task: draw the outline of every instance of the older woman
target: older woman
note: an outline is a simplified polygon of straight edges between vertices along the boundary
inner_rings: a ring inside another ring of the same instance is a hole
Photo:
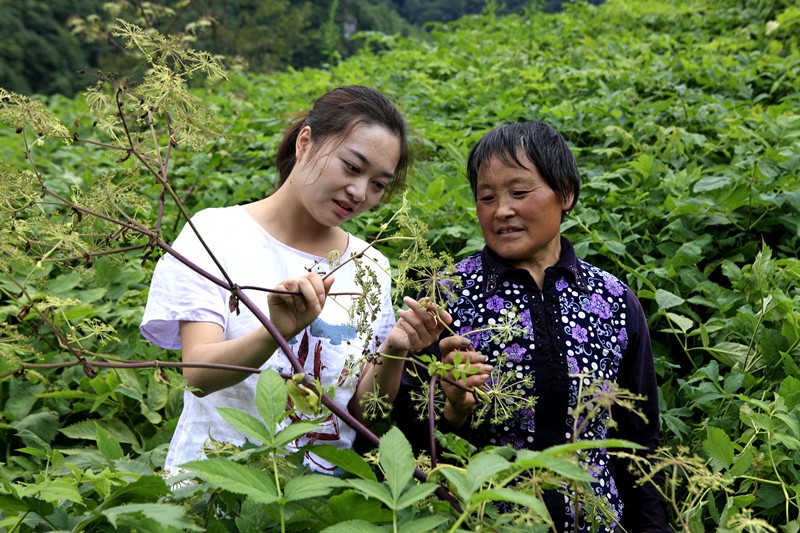
[[[500,445],[537,450],[574,440],[624,438],[654,450],[659,442],[658,392],[646,317],[634,292],[618,278],[578,258],[571,243],[560,234],[560,223],[577,202],[581,181],[575,158],[560,134],[546,123],[532,121],[503,125],[484,136],[470,151],[467,170],[486,247],[480,252],[463,260],[455,268],[461,284],[447,310],[453,317],[452,330],[461,334],[440,339],[438,348],[445,362],[452,362],[457,351],[480,370],[463,381],[467,388],[484,386],[492,377],[495,364],[533,378],[533,385],[518,392],[537,398],[534,409],[522,409],[514,418],[496,426],[488,420],[470,429],[470,419],[477,406],[477,396],[445,383],[444,429],[459,430],[475,446]],[[620,525],[627,531],[672,531],[667,526],[664,502],[652,485],[636,486],[626,467],[604,450],[592,450],[584,460],[595,481],[592,488],[614,516],[599,531],[613,531]],[[609,429],[609,413],[576,421],[572,415],[582,392],[597,387],[619,387],[646,398],[636,403],[642,417],[626,409],[612,408],[615,429]],[[558,531],[580,531],[598,531],[576,515],[569,496],[549,490],[544,498]],[[511,339],[500,339],[485,332],[487,325],[504,321],[509,315],[518,319],[521,330]],[[406,381],[398,403],[406,402],[410,384]],[[407,419],[399,419],[401,427],[411,424]]]

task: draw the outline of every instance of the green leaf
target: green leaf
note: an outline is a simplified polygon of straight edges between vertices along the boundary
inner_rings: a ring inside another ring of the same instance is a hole
[[[284,496],[287,502],[322,496],[329,494],[333,489],[348,486],[347,482],[334,476],[318,474],[306,474],[301,476],[292,478],[287,481],[284,488]]]
[[[46,502],[56,503],[62,500],[66,500],[81,504],[83,500],[77,489],[76,482],[73,480],[65,478],[57,478],[55,479],[48,479],[36,484],[25,487],[19,490],[20,496],[34,496]]]
[[[24,512],[29,510],[29,507],[21,500],[12,496],[4,494],[0,494],[0,507],[5,513],[20,512]]]
[[[787,409],[791,410],[800,405],[800,380],[792,376],[785,377],[780,385],[779,392],[780,396],[784,399]]]
[[[717,470],[729,468],[733,461],[734,449],[730,438],[724,430],[711,426],[707,426],[706,430],[707,436],[703,443],[703,448],[706,452]]]
[[[447,521],[447,517],[443,515],[433,515],[406,521],[401,521],[398,525],[398,530],[404,533],[426,533],[438,530],[436,529]]]
[[[329,445],[319,445],[308,448],[312,453],[346,471],[363,479],[373,480],[377,479],[370,465],[364,460],[362,456],[350,449],[344,449]]]
[[[268,445],[273,445],[274,433],[267,428],[262,421],[251,414],[236,408],[226,407],[218,407],[217,410],[221,417],[234,428],[244,434],[254,439],[254,441]]]
[[[155,521],[162,526],[176,529],[180,531],[203,531],[203,529],[186,516],[186,510],[181,505],[168,504],[144,503],[142,504],[131,504],[114,507],[107,509],[101,511],[112,526],[116,527],[123,518],[127,516],[135,516],[139,515]]]
[[[740,476],[748,473],[755,459],[756,451],[751,447],[747,447],[737,456],[736,456],[733,464],[727,472],[728,475],[734,476]]]
[[[118,486],[113,487],[110,494],[103,503],[103,506],[113,506],[119,503],[144,502],[153,502],[164,496],[168,495],[170,491],[164,478],[153,475],[141,477],[133,482]]]
[[[726,176],[707,176],[696,182],[693,188],[695,193],[702,193],[720,189],[728,186],[732,183],[730,177]]]
[[[386,479],[386,483],[391,493],[393,501],[396,502],[412,478],[416,464],[411,446],[402,433],[397,427],[393,427],[381,437],[379,445],[379,463]]]
[[[532,511],[547,524],[552,524],[552,521],[545,505],[539,498],[529,493],[502,487],[484,490],[472,495],[471,500],[475,503],[490,501],[502,501],[514,503],[526,507]]]
[[[348,520],[328,527],[321,531],[324,533],[385,533],[384,529],[374,524],[361,520]]]
[[[112,437],[109,432],[104,429],[98,424],[96,424],[97,444],[98,448],[104,457],[110,461],[114,461],[123,458],[124,454],[119,442]]]
[[[657,289],[655,297],[656,297],[656,301],[660,310],[667,309],[683,304],[685,300],[679,296],[672,293],[663,289]]]
[[[274,434],[277,432],[277,426],[287,415],[286,408],[288,397],[288,392],[283,378],[271,369],[266,369],[260,373],[256,391],[256,407],[264,422],[268,430]]]
[[[466,471],[463,469],[444,464],[439,466],[429,474],[429,480],[432,481],[440,475],[444,477],[449,483],[457,495],[463,500],[468,500],[472,492],[470,485],[467,479]]]
[[[198,461],[194,461],[181,465],[182,469],[195,473],[213,485],[237,494],[242,494],[262,503],[271,504],[278,500],[278,497],[273,478],[262,472],[253,468],[224,459],[209,459]]]
[[[740,367],[744,366],[750,352],[748,346],[740,343],[728,342],[722,342],[706,349],[719,361],[733,368],[737,363]]]
[[[510,464],[507,460],[500,456],[489,452],[482,452],[473,457],[467,466],[466,477],[468,484],[468,489],[470,493],[477,491],[480,487],[498,473],[503,471],[509,468]]]
[[[375,481],[360,479],[351,479],[346,481],[356,490],[367,497],[376,499],[391,508],[394,506],[395,500],[385,484]]]
[[[317,423],[309,421],[302,421],[298,422],[294,422],[285,427],[275,435],[275,446],[284,446],[295,440],[305,434],[319,429],[319,425]]]
[[[116,419],[104,419],[100,420],[86,420],[60,429],[59,431],[70,438],[78,439],[97,440],[97,433],[96,429],[98,425],[104,429],[116,440],[121,443],[128,444],[133,444],[137,442],[137,438],[130,428],[121,421]]]
[[[395,511],[396,509],[398,511],[409,507],[421,500],[427,497],[437,489],[437,485],[429,483],[422,483],[420,484],[412,484],[401,496],[397,502]]]
[[[359,493],[353,490],[347,490],[342,493],[332,496],[328,501],[328,508],[330,509],[333,519],[337,522],[356,519],[376,523],[384,522],[392,520],[392,515],[390,511],[382,506],[381,502],[375,499],[370,499]]]
[[[686,333],[690,331],[695,323],[689,318],[675,313],[667,312],[666,315],[670,321],[672,323],[678,327],[682,333]]]

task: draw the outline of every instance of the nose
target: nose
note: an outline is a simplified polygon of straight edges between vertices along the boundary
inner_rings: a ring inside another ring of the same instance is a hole
[[[368,184],[366,179],[356,179],[351,181],[348,185],[345,190],[349,196],[353,199],[354,202],[362,202],[366,197],[366,193]]]
[[[499,219],[506,219],[514,215],[514,211],[511,199],[504,195],[498,197],[497,206],[495,212],[495,217]]]

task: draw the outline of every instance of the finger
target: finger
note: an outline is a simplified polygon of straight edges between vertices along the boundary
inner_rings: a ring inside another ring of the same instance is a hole
[[[321,312],[321,304],[319,294],[322,293],[324,299],[324,291],[322,288],[322,282],[315,273],[317,285],[315,288],[315,283],[310,278],[306,277],[296,279],[296,290],[301,294],[295,299],[298,310],[303,311],[310,310],[315,313]]]
[[[440,343],[440,349],[441,353],[446,355],[457,350],[462,351],[467,351],[472,349],[472,344],[466,337],[460,336],[452,336],[444,338]]]

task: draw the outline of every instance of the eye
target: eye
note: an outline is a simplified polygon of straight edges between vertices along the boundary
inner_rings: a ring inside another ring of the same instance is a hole
[[[374,181],[373,184],[376,189],[381,192],[385,190],[387,188],[388,184],[388,183],[381,181]]]
[[[478,201],[483,203],[487,203],[493,201],[495,197],[492,195],[483,195],[478,197]]]
[[[345,160],[341,160],[344,166],[347,171],[354,174],[358,174],[360,172],[360,168],[349,161]]]
[[[512,191],[512,197],[517,198],[521,198],[526,196],[530,191],[528,190],[515,190],[517,191]]]

